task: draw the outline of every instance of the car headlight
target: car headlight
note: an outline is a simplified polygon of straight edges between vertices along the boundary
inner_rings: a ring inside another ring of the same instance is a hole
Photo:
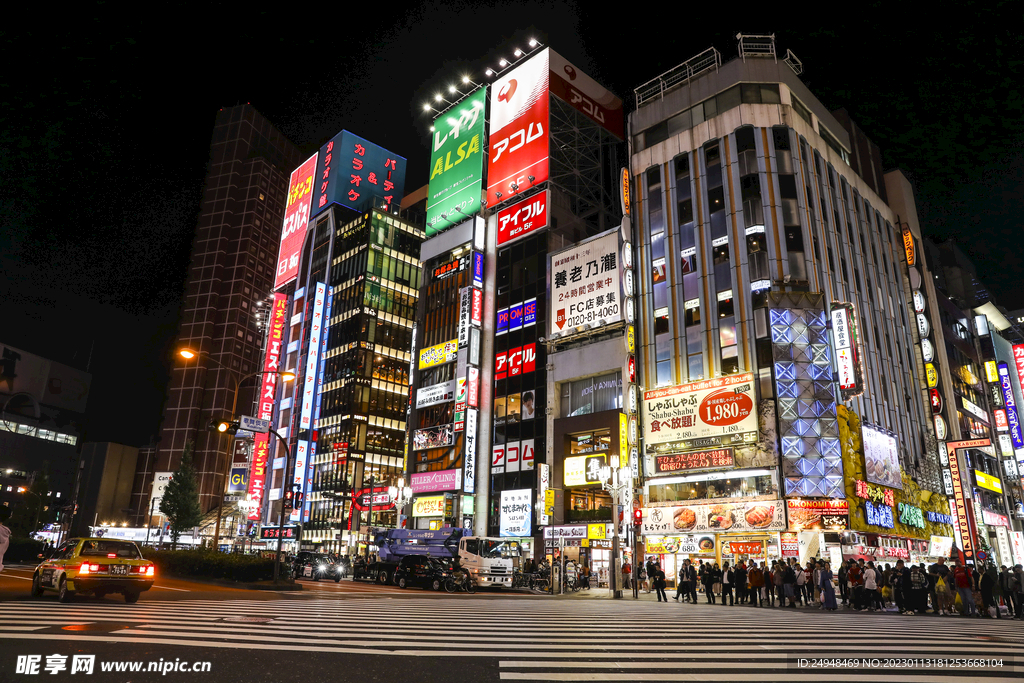
[[[324,564],[321,564],[317,566],[320,571],[325,571],[326,569],[326,565]]]

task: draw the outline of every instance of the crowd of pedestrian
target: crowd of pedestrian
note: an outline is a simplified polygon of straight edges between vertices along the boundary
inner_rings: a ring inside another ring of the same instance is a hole
[[[926,568],[923,563],[910,564],[898,559],[894,565],[851,559],[842,563],[836,574],[828,560],[818,559],[802,564],[792,558],[770,562],[741,561],[734,564],[685,559],[679,569],[674,601],[696,603],[703,592],[705,604],[720,604],[724,606],[783,607],[813,606],[825,611],[835,611],[842,605],[856,611],[896,611],[907,616],[927,613],[984,617],[1024,619],[1024,573],[1020,564],[1013,567],[967,566],[957,560],[951,568],[943,559]],[[665,574],[653,557],[649,558],[638,573],[639,587],[647,592],[657,591],[659,602],[669,600],[665,594]]]

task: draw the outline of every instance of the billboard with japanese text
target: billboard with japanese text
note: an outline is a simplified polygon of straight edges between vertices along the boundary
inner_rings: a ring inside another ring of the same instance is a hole
[[[427,237],[452,227],[480,210],[485,124],[486,87],[482,87],[434,120],[431,154],[431,166],[428,189],[426,225]]]
[[[321,148],[316,166],[317,171],[313,185],[313,199],[311,217],[315,216],[332,204],[338,204],[360,212],[375,208],[390,208],[403,198],[406,167],[406,159],[344,129]]]
[[[487,202],[490,208],[526,189],[549,179],[549,51],[544,49],[523,64],[500,77],[491,87]]]
[[[751,372],[734,375],[644,392],[643,415],[645,441],[649,453],[667,452],[660,445],[668,445],[681,451],[704,446],[726,445],[741,441],[746,434],[756,438],[758,427],[754,376]]]
[[[281,371],[284,351],[284,329],[287,318],[288,296],[280,292],[275,294],[270,314],[268,318],[268,336],[266,344],[261,389],[257,405],[257,418],[264,420],[273,420],[278,378],[277,373]],[[257,433],[254,437],[253,455],[248,480],[248,493],[254,502],[261,503],[265,492],[269,453],[269,433]],[[249,515],[248,520],[258,520],[260,516],[260,508],[258,504]]]
[[[321,349],[321,337],[325,332],[324,311],[327,295],[327,284],[317,282],[314,288],[310,318],[308,322],[309,332],[309,344],[303,382],[300,421],[300,429],[310,429],[312,424],[313,410],[315,396],[318,365]]]
[[[548,225],[549,192],[545,191],[514,203],[502,209],[498,213],[497,224],[498,228],[497,245],[499,246],[543,229]]]
[[[285,211],[275,277],[274,290],[279,289],[297,277],[300,255],[307,229],[317,166],[318,154],[314,154],[291,173]]]
[[[527,537],[532,535],[532,489],[523,489],[521,490],[506,490],[501,492],[500,507],[500,537]]]
[[[556,52],[549,50],[550,81],[550,92],[555,95],[594,122],[601,126],[620,140],[624,140],[624,122],[623,103],[620,99],[577,68]]]
[[[550,271],[552,278],[549,334],[567,334],[577,327],[607,325],[623,320],[620,281],[620,270],[618,266],[619,236],[616,230],[601,237],[575,245],[565,250],[552,254]]]

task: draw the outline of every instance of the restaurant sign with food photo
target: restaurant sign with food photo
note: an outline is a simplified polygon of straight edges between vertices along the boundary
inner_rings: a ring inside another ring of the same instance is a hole
[[[849,502],[844,499],[788,499],[786,502],[789,527],[794,530],[846,530],[849,526]]]
[[[705,536],[648,536],[644,538],[646,552],[657,554],[678,554],[695,555],[706,554],[715,555],[715,540],[713,536],[707,535]]]
[[[644,393],[643,412],[645,442],[650,453],[661,452],[654,446],[669,444],[666,448],[684,450],[701,447],[745,442],[745,435],[755,436],[758,429],[754,376],[751,372],[675,386],[658,388]]]
[[[899,462],[899,448],[896,437],[866,423],[862,423],[862,438],[865,461],[865,478],[872,483],[902,490],[902,473]]]
[[[776,531],[785,529],[785,506],[782,500],[772,500],[743,503],[731,503],[642,508],[642,534],[647,535],[675,535],[708,532]]]

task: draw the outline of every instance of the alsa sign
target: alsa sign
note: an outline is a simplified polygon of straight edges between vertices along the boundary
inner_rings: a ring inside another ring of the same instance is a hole
[[[548,217],[549,193],[545,191],[524,199],[509,206],[498,213],[498,231],[497,242],[499,246],[543,229],[548,226]]]

